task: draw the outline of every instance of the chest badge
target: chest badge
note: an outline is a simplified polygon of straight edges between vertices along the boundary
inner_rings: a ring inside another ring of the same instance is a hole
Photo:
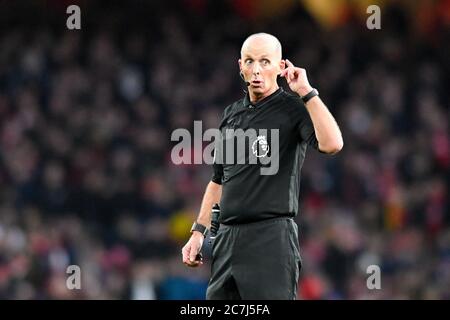
[[[263,135],[259,135],[252,145],[252,153],[258,158],[262,157],[266,157],[269,151],[269,145],[265,136]]]

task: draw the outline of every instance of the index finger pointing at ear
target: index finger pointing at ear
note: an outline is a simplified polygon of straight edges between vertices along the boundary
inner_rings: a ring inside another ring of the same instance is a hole
[[[294,65],[287,59],[285,60],[288,67],[294,67]]]

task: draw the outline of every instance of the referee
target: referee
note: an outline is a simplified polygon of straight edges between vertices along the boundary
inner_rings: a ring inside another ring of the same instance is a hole
[[[305,70],[294,66],[289,60],[283,60],[281,44],[275,36],[264,33],[250,35],[243,43],[239,63],[240,74],[249,89],[246,96],[225,108],[219,130],[223,133],[227,129],[278,129],[279,135],[278,150],[270,150],[278,153],[279,163],[276,174],[261,175],[261,164],[235,164],[215,162],[213,176],[206,189],[198,217],[192,226],[190,239],[182,249],[183,263],[191,267],[201,266],[202,260],[196,258],[201,249],[205,235],[211,225],[211,209],[215,203],[220,203],[220,227],[213,245],[211,275],[206,295],[206,299],[244,299],[249,300],[276,299],[291,300],[297,298],[297,286],[301,263],[297,226],[293,219],[297,215],[301,168],[305,157],[307,145],[325,154],[335,154],[343,148],[343,139],[336,121],[318,95],[318,91],[309,84]],[[285,92],[277,83],[277,76],[284,77],[293,93]],[[271,137],[258,136],[267,152]]]

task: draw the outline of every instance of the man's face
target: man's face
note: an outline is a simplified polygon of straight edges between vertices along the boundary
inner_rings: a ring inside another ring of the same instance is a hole
[[[284,67],[284,61],[281,60],[281,53],[279,47],[274,43],[265,39],[257,38],[244,44],[244,45],[241,51],[241,59],[239,59],[239,66],[245,80],[251,84],[248,87],[250,93],[257,97],[263,97],[267,96],[274,91],[274,89],[278,88],[277,80],[277,76]]]

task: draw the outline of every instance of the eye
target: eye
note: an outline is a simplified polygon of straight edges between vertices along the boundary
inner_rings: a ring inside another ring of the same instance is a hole
[[[270,64],[270,61],[267,59],[263,59],[262,61],[262,65],[266,66]]]
[[[252,63],[252,59],[246,59],[245,61],[245,65],[246,64],[248,65]]]

